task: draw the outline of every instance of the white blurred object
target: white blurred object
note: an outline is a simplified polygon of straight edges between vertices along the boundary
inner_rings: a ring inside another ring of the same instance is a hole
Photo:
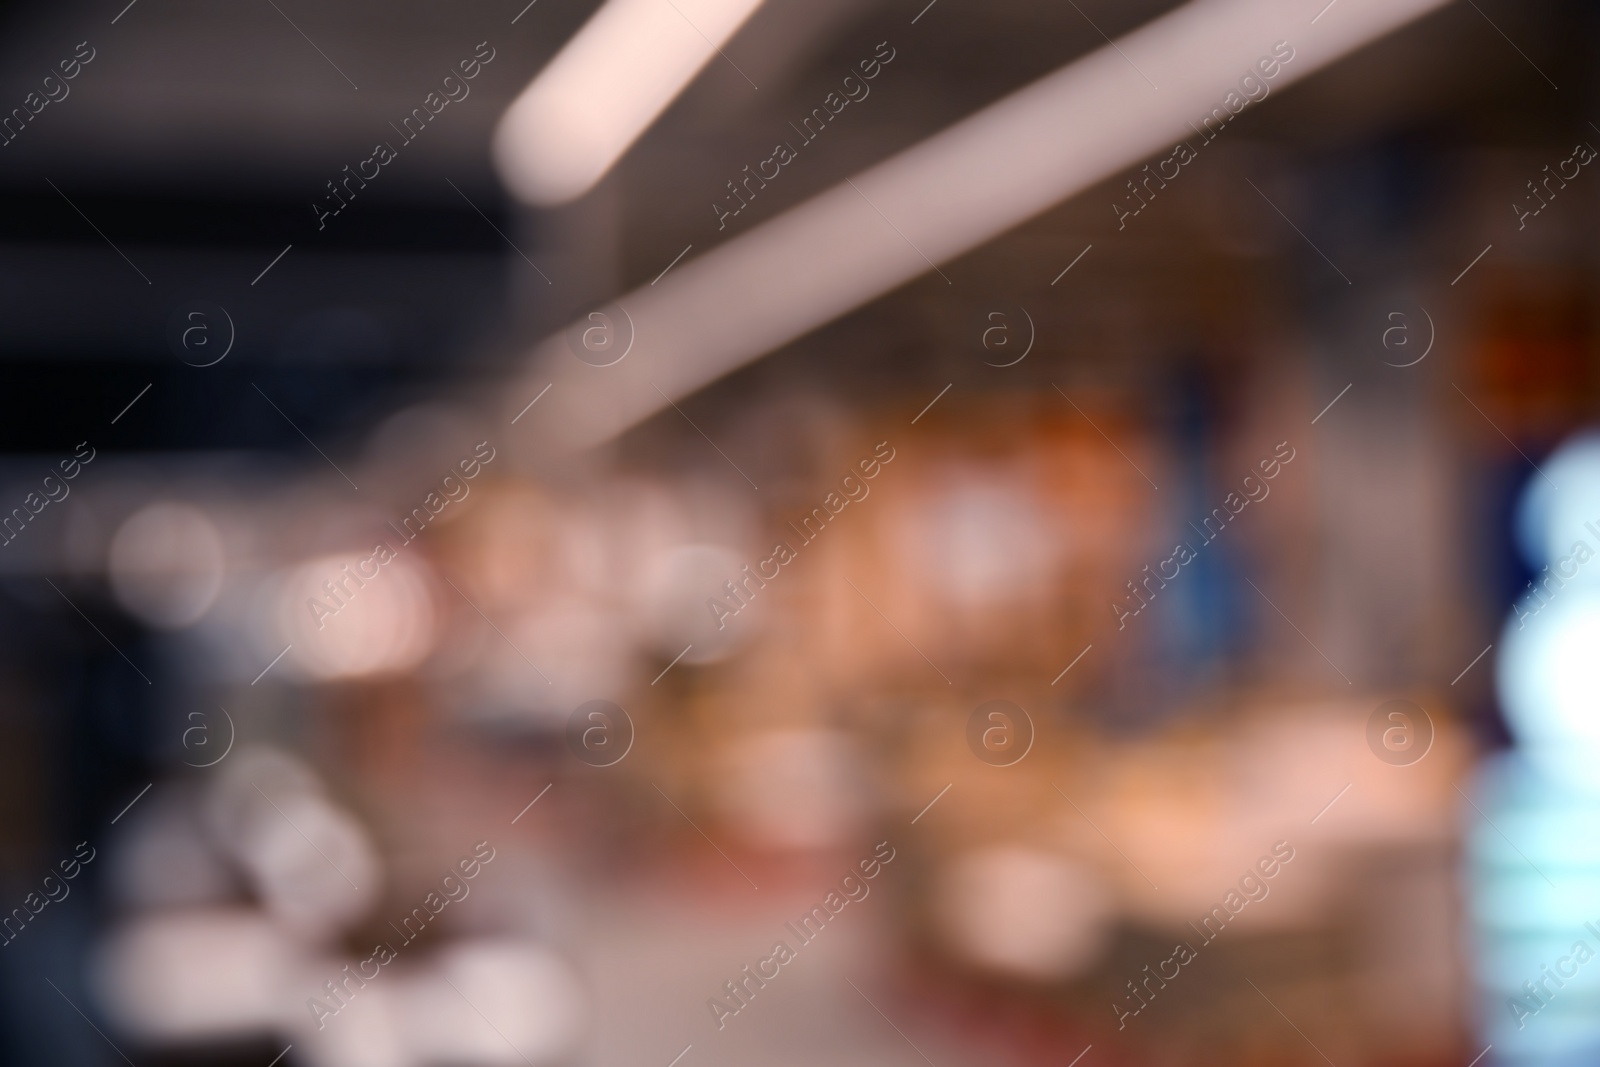
[[[378,860],[359,823],[321,798],[304,796],[275,802],[271,814],[261,813],[239,844],[239,858],[252,877],[268,909],[287,925],[315,937],[329,935],[363,914],[374,900]]]
[[[273,1030],[281,1014],[284,989],[295,960],[293,943],[283,937],[280,929],[257,912],[238,910],[190,910],[156,915],[131,922],[111,935],[91,963],[90,982],[99,1004],[121,1029],[152,1042],[182,1042],[248,1036]]]
[[[724,772],[716,777],[716,798],[723,817],[753,846],[782,849],[817,849],[844,844],[854,836],[867,816],[866,770],[849,735],[834,729],[765,730],[735,742],[726,756]]]
[[[719,545],[691,544],[662,549],[649,559],[642,585],[636,594],[644,638],[660,656],[675,657],[688,645],[694,645],[683,657],[683,663],[702,664],[723,660],[748,639],[756,620],[763,614],[763,596],[770,601],[772,594],[763,594],[754,581],[749,584],[748,606],[744,607],[727,592],[726,583],[739,579],[746,562],[733,550]],[[736,618],[719,617],[707,604],[714,599],[739,612]]]
[[[1590,430],[1565,442],[1524,490],[1515,520],[1519,543],[1531,568],[1542,568],[1508,617],[1498,646],[1497,690],[1517,748],[1487,760],[1460,816],[1466,826],[1480,1037],[1491,1041],[1508,1063],[1591,1063],[1600,1047],[1600,973],[1584,966],[1593,951],[1588,932],[1600,865],[1595,843],[1600,820],[1600,774],[1600,661],[1595,652],[1600,634],[1600,565],[1589,562],[1600,544],[1593,522],[1600,517],[1600,436]],[[1585,948],[1571,972],[1564,970],[1580,938]]]
[[[1512,732],[1532,763],[1567,788],[1582,791],[1600,791],[1600,689],[1600,587],[1586,583],[1561,589],[1541,610],[1522,621],[1514,616],[1506,622],[1498,653],[1497,687]]]
[[[386,563],[369,563],[359,585],[346,575],[345,568],[355,571],[372,553],[326,556],[309,561],[280,576],[276,598],[276,641],[290,642],[295,650],[280,669],[300,670],[321,681],[403,671],[420,663],[434,647],[438,623],[431,591],[431,568],[395,536],[387,541],[397,554]]]
[[[756,10],[762,0],[608,0],[505,111],[494,136],[493,151],[500,175],[512,193],[536,205],[556,205],[576,198],[592,188]]]
[[[212,607],[222,586],[225,562],[222,538],[215,525],[202,511],[188,505],[162,502],[149,505],[132,514],[119,528],[110,544],[108,566],[112,589],[118,601],[134,615],[157,628],[178,629],[195,623]]]
[[[389,974],[394,964],[383,967],[376,977],[362,984],[346,977],[345,966],[355,970],[357,961],[326,957],[307,962],[296,970],[291,987],[279,996],[283,1028],[292,1035],[296,1051],[310,1067],[419,1067],[424,1062],[406,1038],[404,976]],[[332,1000],[324,984],[330,980],[347,982],[343,1001]],[[339,1008],[334,1014],[312,1012],[308,1003],[313,999]]]
[[[1575,547],[1587,546],[1586,560],[1600,551],[1600,434],[1591,430],[1569,439],[1546,461],[1542,476],[1530,479],[1519,503],[1516,519],[1518,539],[1529,565],[1548,569],[1534,575],[1535,587],[1519,598],[1499,641],[1497,687],[1511,730],[1533,764],[1568,789],[1600,791],[1596,762],[1600,760],[1600,660],[1594,652],[1600,639],[1600,562],[1580,563]]]
[[[1600,534],[1590,528],[1590,524],[1600,525],[1600,431],[1589,430],[1568,439],[1543,463],[1541,475],[1529,479],[1519,502],[1513,523],[1517,541],[1527,565],[1536,571],[1567,556],[1576,542],[1585,542],[1593,553],[1600,554]],[[1590,582],[1600,579],[1600,567],[1581,567],[1573,577],[1587,575]]]
[[[526,378],[505,393],[507,419],[550,383],[563,402],[546,410],[517,442],[529,457],[587,448],[608,440],[713,380],[997,236],[1063,200],[1194,134],[1190,123],[1211,113],[1280,39],[1291,42],[1296,55],[1271,81],[1274,93],[1442,4],[1444,0],[1340,0],[1313,26],[1304,8],[1274,0],[1197,0],[1034,82],[968,118],[675,269],[668,276],[617,298],[637,339],[628,357],[601,372],[575,358],[562,331],[539,346]]]
[[[575,1051],[586,1025],[586,996],[569,966],[550,950],[524,943],[480,940],[454,943],[440,953],[435,970],[406,979],[401,995],[400,1023],[405,1044],[424,1062],[482,1067],[520,1067],[557,1062]]]
[[[313,772],[283,752],[258,746],[240,751],[223,765],[209,800],[208,818],[214,839],[239,863],[270,913],[286,927],[312,942],[329,938],[366,912],[376,898],[382,874],[378,855],[360,824],[325,798]]]
[[[947,600],[963,606],[980,606],[1046,596],[1061,553],[1062,530],[1052,529],[1028,485],[1004,471],[957,471],[949,479],[937,479],[918,510],[907,512],[901,542],[908,547],[909,572],[926,578]]]
[[[626,640],[628,625],[622,614],[607,609],[597,598],[568,597],[550,598],[507,629],[511,644],[497,634],[490,637],[483,680],[500,701],[554,722],[564,720],[576,705],[610,691],[629,672],[631,644]]]
[[[1059,854],[1020,845],[1001,845],[961,854],[936,875],[935,916],[948,945],[961,957],[984,968],[1036,980],[1056,980],[1080,973],[1096,963],[1108,944],[1113,914],[1110,890],[1092,870]]]

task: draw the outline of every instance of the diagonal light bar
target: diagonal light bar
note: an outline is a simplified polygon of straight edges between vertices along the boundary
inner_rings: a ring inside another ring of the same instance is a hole
[[[1197,140],[1194,130],[1278,41],[1287,41],[1296,54],[1269,82],[1272,93],[1437,7],[1446,0],[1343,0],[1311,26],[1315,5],[1276,0],[1195,0],[738,237],[678,267],[656,286],[643,286],[617,299],[633,330],[632,347],[621,361],[602,367],[577,359],[566,339],[585,323],[543,342],[506,402],[508,416],[553,379],[551,402],[532,428],[526,446],[542,454],[593,447],[627,430],[680,397],[949,260],[1182,138]]]
[[[500,175],[513,194],[536,205],[554,205],[577,198],[592,188],[713,57],[760,5],[763,0],[607,0],[509,107],[496,129],[493,148]]]

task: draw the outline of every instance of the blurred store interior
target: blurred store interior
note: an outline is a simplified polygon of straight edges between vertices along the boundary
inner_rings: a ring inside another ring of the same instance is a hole
[[[1600,657],[1600,489],[1595,320],[1600,8],[1573,0],[1437,4],[1319,68],[1271,85],[1167,181],[1134,185],[1175,150],[1155,143],[1044,211],[758,344],[775,312],[709,280],[720,248],[778,231],[793,212],[1015,92],[1178,10],[1170,2],[901,0],[520,0],[422,4],[78,0],[0,4],[0,92],[31,115],[0,136],[0,513],[0,701],[0,1062],[338,1067],[854,1064],[964,1066],[1592,1064],[1600,1050],[1600,803]],[[713,46],[588,185],[560,170],[610,98],[665,74],[648,47],[560,107],[588,117],[517,167],[507,111],[543,70],[588,70],[562,48],[605,20],[653,19],[646,41]],[[632,343],[619,308],[697,286],[717,310],[682,327],[740,362],[695,381]],[[574,411],[568,381],[635,374],[614,432],[564,452],[538,436]],[[1373,0],[1283,0],[1303,65]],[[1039,145],[1109,118],[1067,113]],[[796,260],[796,293],[830,284]],[[891,230],[899,208],[856,193]],[[1199,15],[1258,0],[1194,0]],[[728,22],[716,41],[685,14]]]

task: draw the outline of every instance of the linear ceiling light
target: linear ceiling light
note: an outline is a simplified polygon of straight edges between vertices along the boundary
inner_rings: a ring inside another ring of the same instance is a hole
[[[496,130],[492,150],[503,181],[517,197],[537,205],[555,205],[577,198],[593,187],[755,11],[762,0],[607,0],[507,109]]]
[[[508,415],[553,382],[538,418],[528,417],[522,443],[539,454],[592,447],[623,432],[684,395],[971,249],[1156,152],[1170,153],[1176,139],[1198,140],[1195,128],[1218,113],[1248,73],[1262,81],[1257,63],[1283,41],[1294,52],[1269,81],[1274,92],[1443,4],[1446,0],[1337,0],[1317,15],[1317,5],[1270,0],[1196,0],[1002,99],[929,138],[673,270],[665,278],[620,297],[601,318],[587,318],[537,347],[526,376],[510,391]],[[595,340],[614,330],[617,355],[580,359],[572,346],[587,328]]]

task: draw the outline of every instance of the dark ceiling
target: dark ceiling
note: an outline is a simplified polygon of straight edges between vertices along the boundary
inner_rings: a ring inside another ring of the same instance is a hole
[[[505,200],[488,159],[489,136],[502,109],[593,9],[590,0],[472,0],[451,4],[245,0],[225,5],[194,0],[100,0],[0,7],[0,101],[16,105],[86,40],[95,58],[0,156],[0,350],[5,360],[0,451],[37,452],[77,439],[76,422],[113,410],[148,381],[174,416],[130,426],[122,448],[275,447],[288,443],[281,422],[254,399],[252,380],[280,396],[314,433],[355,436],[406,399],[494,373],[544,332],[592,301],[646,280],[689,242],[701,253],[717,241],[711,204],[724,185],[882,40],[897,51],[870,98],[826,135],[830,140],[728,230],[738,233],[1161,13],[1170,3],[935,0],[770,0],[589,198],[552,213],[521,212]],[[1444,153],[1559,141],[1582,125],[1595,92],[1581,72],[1588,36],[1555,33],[1576,12],[1594,22],[1594,4],[1527,6],[1487,0],[1454,5],[1295,87],[1247,118],[1230,152],[1262,151],[1303,171],[1346,168],[1420,142]],[[486,40],[495,53],[467,98],[449,109],[337,219],[319,230],[312,204],[454,65]],[[1102,223],[1094,192],[971,255],[976,282],[1005,289],[1009,270],[1042,270],[1040,241]],[[238,345],[227,364],[202,377],[173,356],[171,324],[196,299],[224,306],[235,321]],[[913,293],[898,293],[792,347],[823,359],[928,311]],[[1115,288],[1195,255],[1166,233],[1103,265],[1102,285]],[[561,286],[541,280],[530,263],[561,264]]]

